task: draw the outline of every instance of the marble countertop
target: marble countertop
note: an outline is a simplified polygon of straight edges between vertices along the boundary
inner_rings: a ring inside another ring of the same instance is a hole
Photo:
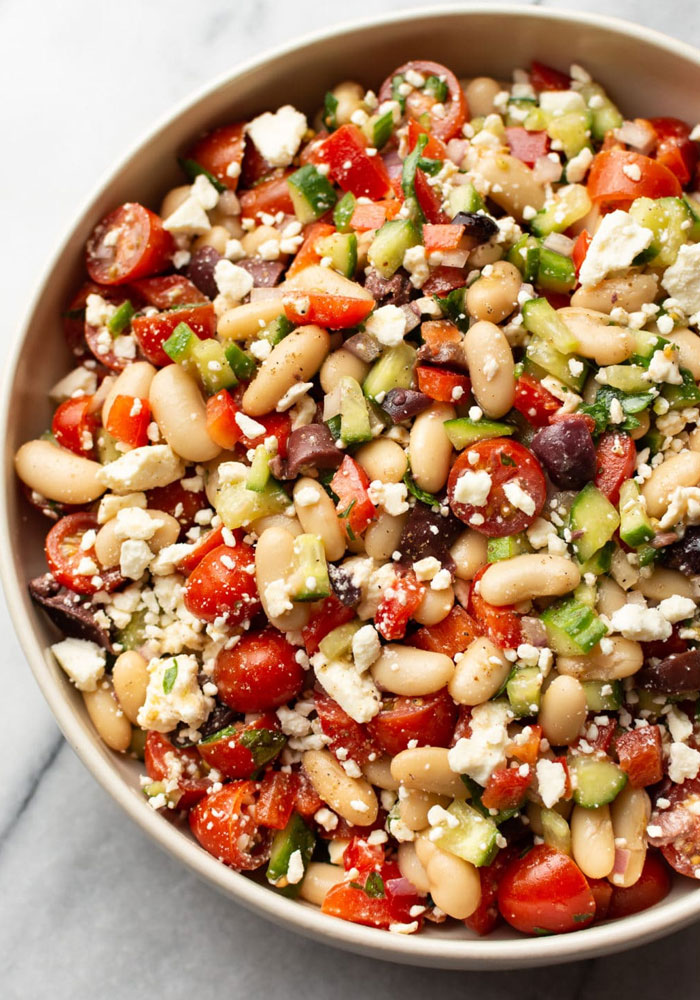
[[[396,995],[411,1000],[437,990],[444,1000],[477,992],[486,1000],[508,997],[595,1000],[624,996],[658,997],[673,985],[679,998],[696,994],[700,965],[697,926],[644,948],[612,958],[529,972],[452,973],[406,968],[340,953],[274,927],[222,898],[146,839],[88,774],[62,738],[29,672],[0,598],[0,633],[6,636],[2,670],[4,752],[0,757],[0,995],[7,1000],[81,1000],[96,994],[114,1000],[140,994],[179,998],[212,995],[319,998]],[[5,335],[0,346],[0,364],[50,250],[89,191],[116,156],[176,101],[250,54],[286,40],[303,30],[381,11],[424,5],[406,0],[354,0],[353,4],[299,0],[286,4],[269,0],[119,0],[69,0],[61,4],[4,0],[0,7],[0,80],[3,96],[0,119],[5,144],[0,169],[7,251],[3,262]],[[618,14],[700,44],[700,7],[695,0],[658,4],[650,0],[617,0],[616,4],[578,0],[576,8]],[[575,4],[545,0],[543,5],[561,9]]]

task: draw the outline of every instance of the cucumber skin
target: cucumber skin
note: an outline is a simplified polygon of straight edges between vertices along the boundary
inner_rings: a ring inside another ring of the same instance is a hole
[[[611,760],[601,760],[591,757],[577,756],[569,758],[569,768],[575,779],[574,783],[573,798],[576,803],[586,808],[595,808],[608,804],[613,801],[626,785],[628,776]]]

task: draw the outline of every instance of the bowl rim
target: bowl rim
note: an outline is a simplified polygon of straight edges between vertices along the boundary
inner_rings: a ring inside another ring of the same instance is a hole
[[[63,680],[51,676],[46,668],[46,651],[35,635],[33,616],[25,602],[25,583],[15,571],[8,508],[9,491],[15,488],[12,458],[8,448],[12,392],[31,319],[44,290],[75,232],[103,192],[139,154],[143,146],[202,100],[244,74],[280,60],[294,51],[330,40],[351,31],[388,28],[397,23],[432,18],[517,16],[522,18],[602,28],[628,41],[645,43],[700,65],[700,49],[655,30],[620,18],[595,13],[496,3],[425,6],[343,21],[276,46],[221,73],[174,104],[158,118],[98,180],[73,216],[73,223],[58,240],[56,250],[49,255],[9,349],[4,372],[0,427],[5,445],[6,479],[0,500],[0,575],[11,620],[27,662],[66,740],[90,772],[133,821],[159,845],[210,884],[250,910],[286,928],[349,951],[406,964],[452,968],[519,968],[578,960],[616,952],[659,938],[700,918],[700,889],[623,920],[588,928],[573,935],[557,935],[536,939],[460,939],[393,934],[323,915],[318,908],[279,896],[266,887],[222,865],[180,830],[156,814],[115,768],[109,751],[96,752],[96,737],[74,710]]]

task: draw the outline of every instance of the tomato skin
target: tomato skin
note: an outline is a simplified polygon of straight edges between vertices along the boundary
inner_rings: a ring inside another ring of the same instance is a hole
[[[575,272],[578,277],[581,268],[588,252],[592,239],[588,231],[585,228],[578,236],[574,245],[572,253],[572,259],[574,264]]]
[[[347,123],[338,128],[322,142],[314,154],[314,161],[327,164],[330,169],[330,178],[344,191],[349,191],[357,197],[367,197],[375,201],[390,195],[391,185],[388,173],[381,157],[377,156],[370,157],[366,152],[367,142],[361,130],[355,124]]]
[[[496,607],[485,601],[475,586],[488,567],[484,567],[475,574],[470,590],[468,601],[468,612],[483,629],[491,640],[501,648],[516,648],[522,642],[522,629],[519,616],[514,610],[513,606]]]
[[[223,544],[223,527],[219,526],[201,537],[195,544],[191,552],[181,559],[177,567],[179,571],[186,575],[190,574],[202,560],[209,553]],[[241,540],[241,532],[236,532],[235,535],[237,542]]]
[[[314,324],[331,329],[344,329],[356,326],[367,318],[376,304],[373,299],[337,295],[315,292],[287,291],[281,301],[285,315],[292,322],[299,325]]]
[[[323,691],[316,689],[314,693],[314,701],[320,722],[322,731],[329,739],[328,748],[335,754],[341,747],[347,751],[347,757],[360,766],[364,765],[378,751],[367,726],[353,720],[341,707],[338,703]]]
[[[514,408],[520,412],[530,424],[536,427],[542,427],[547,425],[551,422],[551,418],[561,407],[562,403],[537,380],[525,372],[517,378],[515,389]]]
[[[581,929],[591,923],[595,915],[595,900],[585,877],[574,861],[562,852],[544,844],[535,846],[522,858],[513,859],[504,873],[498,889],[498,904],[500,912],[510,925],[525,934],[549,933],[566,933]]]
[[[336,232],[335,226],[322,222],[311,223],[304,231],[304,241],[297,252],[286,273],[286,280],[308,267],[320,263],[321,256],[315,248],[318,240],[326,237]]]
[[[151,418],[151,413],[148,399],[138,399],[132,396],[118,395],[112,402],[106,424],[106,429],[111,436],[133,448],[142,447],[148,445],[148,436],[147,431]]]
[[[448,99],[444,106],[445,110],[444,116],[430,115],[430,133],[444,143],[459,133],[469,114],[467,102],[458,79],[448,68],[441,64],[428,60],[412,60],[395,69],[382,84],[378,96],[380,104],[392,98],[392,83],[394,76],[401,75],[412,69],[427,77],[434,75],[445,81],[448,88]],[[420,106],[416,109],[419,113],[416,118],[424,111],[423,102],[420,102]],[[411,109],[407,99],[407,107],[410,115]]]
[[[636,457],[636,447],[634,441],[627,433],[616,431],[609,431],[601,436],[596,451],[596,472],[594,480],[594,484],[608,499],[614,506],[619,503],[620,489],[624,481],[632,477],[634,473]]]
[[[641,875],[635,884],[626,888],[613,886],[609,908],[606,916],[610,919],[619,919],[647,909],[664,899],[670,890],[671,884],[670,873],[656,852],[648,850]]]
[[[346,455],[330,483],[331,490],[338,496],[339,500],[337,511],[345,527],[360,535],[376,516],[377,511],[368,494],[369,478],[363,468],[348,455]],[[341,516],[349,510],[347,516]]]
[[[103,570],[98,567],[97,574],[78,574],[79,563],[87,557],[97,563],[94,545],[82,550],[81,542],[86,532],[100,530],[96,514],[88,511],[77,511],[63,516],[50,528],[45,541],[45,553],[48,566],[56,580],[62,585],[80,594],[93,594],[102,589],[112,591],[123,582],[118,566],[108,570]],[[92,582],[95,577],[100,580],[99,584]]]
[[[238,184],[245,146],[245,122],[239,122],[217,128],[200,138],[188,153],[188,158],[193,159],[228,188],[235,191]],[[239,172],[232,176],[228,171],[231,164],[238,164]]]
[[[419,583],[413,570],[407,570],[398,573],[390,588],[381,599],[374,617],[376,630],[386,639],[391,640],[400,639],[405,635],[409,620],[420,605],[426,590],[425,586]]]
[[[184,601],[187,610],[204,621],[213,622],[218,618],[224,618],[229,625],[237,625],[254,617],[261,609],[254,571],[254,550],[242,542],[234,547],[222,545],[205,555],[188,578],[185,586]]]
[[[510,154],[532,168],[540,157],[546,156],[549,149],[549,137],[546,131],[529,131],[522,127],[506,127],[505,132],[506,140],[510,149]]]
[[[531,768],[526,775],[520,775],[518,767],[511,767],[494,770],[490,776],[482,797],[482,804],[489,809],[503,810],[516,809],[523,804],[527,790],[532,783],[534,775]]]
[[[175,747],[166,734],[151,730],[147,733],[144,752],[144,763],[147,774],[154,781],[166,781],[174,763],[178,770],[177,784],[179,796],[175,807],[180,810],[187,810],[201,800],[213,783],[206,775],[202,759],[193,747]]]
[[[323,638],[336,628],[354,619],[355,615],[354,609],[343,604],[335,594],[330,594],[311,615],[306,625],[302,630],[302,635],[307,654],[312,655],[318,651],[320,642]]]
[[[252,439],[244,434],[236,421],[236,415],[243,412],[239,402],[226,390],[223,390],[207,399],[206,408],[207,431],[214,441],[226,450],[233,450],[238,443],[247,449],[255,448],[259,444],[263,444],[266,437],[273,435],[277,438],[278,453],[282,458],[286,457],[288,436],[291,432],[291,419],[288,413],[280,413],[272,412],[255,418],[266,430],[260,435]]]
[[[343,854],[343,866],[346,871],[356,868],[359,872],[379,871],[385,861],[385,852],[383,846],[370,844],[363,835],[353,835]]]
[[[688,824],[688,830],[673,841],[660,849],[664,858],[673,869],[683,875],[692,878],[699,878],[700,868],[700,815],[695,811],[700,800],[700,776],[693,779],[687,779],[681,784],[673,784],[666,794],[671,804],[668,811],[682,809],[691,814],[691,820]],[[693,811],[686,808],[686,803],[693,807]]]
[[[209,507],[209,503],[204,490],[186,490],[181,481],[176,481],[166,486],[153,488],[146,492],[149,509],[161,510],[175,518],[181,524],[182,534],[195,525],[195,518],[198,512]]]
[[[482,534],[492,537],[501,537],[522,531],[531,525],[543,508],[546,498],[546,482],[541,466],[533,454],[521,444],[504,438],[496,438],[488,441],[477,442],[458,456],[450,472],[447,488],[450,507],[458,518]],[[485,505],[475,506],[455,500],[456,482],[464,472],[486,470],[491,477],[492,484]],[[509,504],[503,488],[506,483],[515,480],[534,502],[534,509],[531,514]],[[474,453],[478,454],[478,461],[473,465],[468,457]]]
[[[409,152],[414,149],[420,135],[428,135],[428,141],[422,152],[423,157],[430,159],[445,160],[447,157],[447,148],[444,142],[440,139],[433,135],[413,118],[408,121],[408,131],[407,136]]]
[[[429,296],[436,295],[440,297],[444,297],[452,291],[458,288],[464,287],[465,275],[464,270],[460,268],[444,265],[440,265],[434,269],[422,288],[424,295]]]
[[[650,119],[650,123],[657,135],[657,143],[655,153],[655,160],[669,168],[677,177],[682,186],[686,186],[692,178],[698,162],[698,148],[696,142],[690,139],[691,128],[682,120],[671,117],[659,117]]]
[[[284,174],[259,183],[254,187],[241,193],[240,200],[242,217],[255,218],[264,213],[274,215],[280,211],[290,215],[294,215],[294,209],[286,179],[289,174]]]
[[[447,747],[451,740],[457,717],[457,708],[446,688],[432,694],[414,698],[400,696],[385,699],[380,713],[367,723],[367,729],[381,749],[392,757],[406,749],[410,741],[417,740],[418,746],[434,746]]]
[[[429,182],[428,177],[422,169],[416,168],[414,182],[414,190],[421,209],[428,223],[445,225],[450,223],[450,218],[442,209],[442,197]]]
[[[380,896],[369,895],[364,890],[364,886],[376,867],[362,871],[357,878],[349,879],[332,887],[326,895],[321,908],[322,912],[345,920],[379,928],[387,928],[393,923],[406,923],[411,921],[410,912],[411,908],[418,905],[424,905],[424,899],[410,882],[401,875],[398,865],[393,862],[385,862],[378,870],[384,886],[384,894]],[[418,923],[423,920],[419,916]]]
[[[260,768],[252,752],[241,741],[241,736],[245,733],[250,733],[256,730],[263,730],[279,731],[279,722],[274,714],[268,713],[249,723],[238,722],[226,727],[198,744],[197,749],[203,760],[211,767],[219,771],[225,778],[234,779],[250,778]]]
[[[189,813],[190,828],[202,847],[221,861],[239,871],[256,869],[268,860],[271,835],[267,831],[261,832],[248,809],[254,800],[255,784],[251,781],[237,781],[227,784],[221,789],[206,796]],[[247,836],[248,844],[243,843]]]
[[[500,850],[490,865],[478,868],[481,884],[481,899],[478,907],[464,922],[468,928],[481,936],[485,936],[495,929],[500,920],[500,915],[497,904],[498,887],[504,871],[517,854],[517,848],[513,845]]]
[[[547,65],[537,61],[532,61],[530,71],[530,82],[537,92],[555,90],[569,90],[571,83],[569,76]]]
[[[666,196],[680,197],[682,190],[681,184],[675,174],[662,163],[630,150],[609,149],[601,151],[595,156],[590,169],[587,182],[588,193],[594,202],[601,202],[610,207],[625,207],[638,197],[649,197],[654,199]],[[641,181],[634,181],[625,172],[626,167],[632,175],[634,166],[641,172]]]
[[[103,218],[96,226],[87,242],[86,251],[86,267],[91,280],[106,285],[119,285],[138,278],[159,273],[171,265],[170,258],[175,249],[174,241],[170,233],[165,230],[160,217],[136,202],[123,204]],[[117,231],[117,238],[113,243],[110,234]]]
[[[607,879],[595,879],[589,877],[588,882],[595,901],[596,910],[595,915],[595,922],[597,923],[607,918],[613,893],[613,887]]]
[[[302,770],[296,773],[297,783],[295,794],[294,808],[302,817],[307,818],[312,817],[324,804],[315,790],[306,772]]]
[[[661,732],[659,725],[650,725],[621,734],[614,742],[621,769],[628,775],[630,786],[641,787],[658,783],[663,778],[663,766]]]
[[[288,822],[294,809],[295,802],[298,786],[298,775],[293,773],[287,773],[276,771],[267,771],[262,780],[256,808],[256,820],[260,825],[277,830],[284,829]]]
[[[480,633],[477,623],[460,605],[455,604],[447,616],[440,622],[435,625],[422,627],[411,637],[410,644],[423,650],[444,653],[452,658],[458,653],[464,651],[467,647]]]
[[[173,363],[172,359],[163,351],[163,345],[181,322],[186,323],[200,339],[212,339],[216,332],[216,315],[212,304],[207,302],[147,316],[136,316],[132,321],[132,331],[145,358],[157,367],[164,367]]]
[[[295,657],[296,650],[278,630],[268,627],[260,632],[244,634],[238,643],[230,649],[222,649],[217,656],[214,672],[214,680],[219,690],[219,698],[235,711],[247,713],[270,710],[284,704],[301,692],[304,679],[304,670]]]
[[[468,376],[444,369],[419,364],[415,369],[419,390],[436,401],[453,403],[463,399],[467,396],[471,388],[471,382]],[[454,395],[456,389],[458,395]]]
[[[97,415],[91,412],[92,396],[82,396],[67,399],[57,407],[52,420],[52,432],[59,445],[83,457],[93,457],[95,453],[94,437],[99,425]]]
[[[178,306],[209,302],[208,298],[185,276],[178,274],[172,274],[156,277],[140,279],[133,283],[133,287],[148,305],[152,306],[159,310],[167,310]]]

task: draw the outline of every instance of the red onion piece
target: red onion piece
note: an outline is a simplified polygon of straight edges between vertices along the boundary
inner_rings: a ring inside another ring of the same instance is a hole
[[[637,151],[645,155],[649,153],[653,148],[657,139],[655,131],[652,127],[637,121],[624,121],[622,126],[614,131],[614,136],[619,141],[633,148]]]

